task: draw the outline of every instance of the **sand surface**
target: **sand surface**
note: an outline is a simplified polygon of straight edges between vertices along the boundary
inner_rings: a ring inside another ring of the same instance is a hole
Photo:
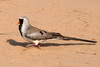
[[[100,0],[0,0],[0,67],[100,67]],[[41,44],[41,50],[37,49],[36,47],[28,48],[22,47],[27,44],[28,44],[20,35],[18,30],[18,26],[16,25],[18,21],[19,16],[27,16],[29,19],[31,24],[36,27],[49,31],[56,32],[58,32],[66,36],[70,36],[82,38],[91,40],[95,40],[98,41],[97,44],[93,44],[85,42],[77,41],[49,41]]]

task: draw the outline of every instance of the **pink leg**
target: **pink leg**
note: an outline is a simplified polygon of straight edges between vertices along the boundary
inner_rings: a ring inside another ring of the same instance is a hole
[[[40,50],[40,44],[39,42],[38,47]]]
[[[35,47],[37,45],[33,44],[30,44],[26,45],[26,47],[30,47],[34,46]]]

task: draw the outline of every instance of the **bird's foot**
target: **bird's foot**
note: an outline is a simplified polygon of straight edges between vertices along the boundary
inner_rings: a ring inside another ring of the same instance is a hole
[[[29,47],[33,47],[34,46],[35,47],[37,45],[33,44],[27,44],[29,45],[24,46],[28,48]]]
[[[34,44],[29,44],[25,46],[26,48],[35,47],[37,46]],[[38,44],[37,47],[38,49],[42,49],[40,47],[40,44]]]
[[[38,46],[38,49],[42,49],[40,47],[40,44],[38,44],[37,48]]]

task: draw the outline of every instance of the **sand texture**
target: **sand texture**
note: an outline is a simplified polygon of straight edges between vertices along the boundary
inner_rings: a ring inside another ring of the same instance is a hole
[[[100,0],[0,0],[0,67],[100,67]],[[25,48],[24,46],[29,43],[23,39],[20,35],[18,30],[18,26],[16,25],[18,21],[19,16],[26,16],[29,18],[30,22],[30,24],[41,29],[46,30],[52,32],[58,32],[62,34],[62,35],[75,37],[98,41],[97,44],[95,44],[79,41],[51,41],[45,42],[41,44],[41,50],[36,48],[36,47],[29,48]]]

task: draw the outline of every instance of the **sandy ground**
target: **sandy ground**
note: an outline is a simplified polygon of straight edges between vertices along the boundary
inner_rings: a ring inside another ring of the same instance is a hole
[[[15,0],[0,0],[0,67],[100,67],[100,1],[98,0]],[[27,16],[29,19],[31,24],[36,27],[49,31],[58,32],[64,35],[88,39],[93,40],[91,39],[98,41],[97,44],[92,44],[84,42],[78,41],[51,41],[43,43],[42,42],[41,49],[42,50],[40,50],[35,47],[28,49],[22,46],[28,44],[20,35],[18,30],[18,26],[16,25],[18,21],[19,16]]]

